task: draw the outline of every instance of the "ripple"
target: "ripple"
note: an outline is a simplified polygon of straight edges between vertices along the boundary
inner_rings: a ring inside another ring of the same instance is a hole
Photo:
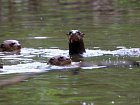
[[[3,70],[2,68],[0,74],[4,74],[19,73],[23,73],[38,72],[42,72],[47,71],[39,68],[37,67],[44,67],[47,65],[45,63],[35,62],[32,63],[21,64],[13,65],[7,65],[3,67]]]
[[[31,37],[28,39],[47,39],[52,37],[47,37],[41,36],[43,37],[38,36],[40,37]]]
[[[81,69],[97,69],[102,68],[106,68],[108,66],[104,66],[92,65],[94,66],[85,67],[81,67]]]
[[[109,50],[94,50],[86,49],[86,53],[83,54],[84,57],[88,57],[101,56],[111,54],[109,55],[114,55],[127,56],[125,55],[130,56],[140,56],[140,48],[133,48],[129,49],[125,48],[124,49],[114,50],[113,51]],[[21,54],[25,56],[26,55],[31,55],[29,56],[34,55],[41,55],[43,57],[51,57],[59,55],[68,56],[69,56],[69,52],[68,50],[54,49],[38,49],[28,48],[24,48],[21,50]]]
[[[134,48],[128,49],[124,48],[126,49],[121,49],[112,51],[113,54],[122,56],[126,56],[135,57],[139,57],[140,55],[140,48]]]
[[[52,57],[58,55],[63,55],[68,56],[69,54],[68,55],[68,50],[52,49],[39,49],[27,48],[23,48],[21,51],[21,55],[26,56],[36,55],[40,55],[42,57]]]
[[[76,68],[86,69],[90,69],[103,68],[107,66],[102,66],[94,65],[86,67],[79,67],[79,65],[74,62],[72,62],[72,65],[64,66],[51,66],[46,64],[48,63],[43,63],[36,60],[35,59],[35,58],[40,59],[48,58],[59,55],[68,56],[69,56],[69,51],[67,50],[62,50],[57,48],[49,49],[42,49],[26,48],[22,48],[21,50],[21,54],[19,55],[12,55],[0,53],[0,57],[3,62],[5,60],[12,63],[9,66],[9,62],[7,65],[4,65],[3,69],[0,70],[0,74],[20,73],[33,72],[46,72],[50,70],[66,70]],[[102,56],[107,54],[113,55],[126,56],[135,57],[139,57],[140,55],[140,48],[130,48],[132,49],[122,48],[124,49],[112,50],[114,51],[106,50],[96,50],[86,49],[86,53],[83,54],[83,57],[87,57]],[[77,63],[79,63],[78,61]],[[13,63],[14,62],[16,63]]]

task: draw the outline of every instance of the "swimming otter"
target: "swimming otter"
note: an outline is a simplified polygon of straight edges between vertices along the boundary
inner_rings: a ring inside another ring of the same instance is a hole
[[[139,67],[140,66],[140,62],[138,61],[120,61],[122,60],[118,61],[114,62],[116,61],[109,62],[103,61],[93,63],[91,62],[82,62],[76,63],[73,65],[72,63],[72,61],[69,57],[61,56],[55,56],[51,58],[48,60],[48,62],[50,65],[61,66],[74,65],[73,66],[82,67],[92,67],[97,66],[101,67],[101,65],[104,69],[104,67],[108,68],[113,67]]]
[[[5,40],[5,42],[4,40],[0,46],[0,52],[14,52],[19,53],[21,49],[21,45],[19,41],[15,40]]]
[[[84,33],[83,33],[78,30],[72,30],[67,34],[69,41],[69,52],[70,58],[68,58],[64,56],[56,56],[49,59],[48,63],[52,65],[61,66],[63,66],[70,65],[72,61],[77,62],[79,62],[78,66],[81,67],[88,67],[93,65],[102,66],[109,67],[113,67],[117,66],[119,67],[126,66],[124,67],[129,66],[127,67],[134,66],[140,66],[140,63],[136,61],[126,61],[124,62],[122,61],[114,63],[113,60],[110,64],[110,62],[96,62],[96,64],[81,62],[82,60],[81,61],[81,57],[80,55],[84,53],[85,51],[86,53],[83,39],[84,35]]]
[[[50,65],[63,66],[71,64],[71,62],[72,62],[70,58],[63,56],[55,56],[51,58],[48,60],[48,62]]]
[[[69,42],[69,55],[76,55],[83,54],[85,51],[86,53],[84,43],[83,41],[84,33],[83,33],[78,30],[72,30],[70,31],[68,32],[70,33],[67,33],[68,38]]]

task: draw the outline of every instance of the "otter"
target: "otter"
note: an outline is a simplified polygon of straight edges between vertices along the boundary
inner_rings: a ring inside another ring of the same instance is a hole
[[[21,50],[21,45],[19,41],[15,40],[6,40],[1,43],[3,44],[0,44],[0,52],[12,52],[19,53]]]
[[[78,66],[81,67],[86,67],[95,65],[99,66],[112,67],[121,66],[119,67],[126,66],[124,67],[128,66],[126,67],[135,66],[140,66],[140,62],[136,61],[127,61],[123,62],[125,61],[115,62],[115,64],[113,60],[110,64],[110,62],[105,62],[103,61],[97,62],[94,64],[86,62],[83,62],[81,55],[81,53],[82,55],[85,51],[86,53],[83,39],[84,35],[84,33],[83,33],[78,30],[70,30],[67,34],[69,42],[69,52],[70,58],[63,56],[57,56],[50,58],[48,62],[50,65],[63,66],[69,65],[73,62],[71,61],[78,62],[79,62]]]
[[[125,61],[120,61],[122,60],[118,61],[114,61],[110,62],[102,61],[93,63],[91,62],[82,62],[76,63],[73,65],[72,63],[72,59],[68,57],[62,56],[53,56],[55,57],[51,57],[48,61],[48,64],[58,66],[66,66],[70,65],[77,66],[78,68],[81,67],[88,67],[97,66],[101,67],[102,65],[103,68],[107,67],[105,68],[118,67],[139,67],[140,66],[140,62],[138,61],[131,61],[133,60]]]
[[[86,67],[95,65],[99,66],[112,67],[117,67],[115,66],[119,67],[126,66],[124,67],[136,66],[140,66],[140,63],[137,61],[122,61],[114,63],[114,61],[110,62],[112,63],[108,62],[108,63],[103,61],[97,62],[94,64],[86,62],[83,62],[81,55],[81,53],[82,55],[85,51],[86,53],[83,39],[84,35],[84,33],[83,33],[78,30],[70,30],[67,34],[69,42],[69,52],[70,58],[63,56],[57,56],[50,58],[48,62],[49,62],[50,65],[63,66],[70,65],[72,62],[73,61],[79,62],[78,66],[81,67]]]
[[[86,53],[83,39],[84,36],[84,33],[83,33],[78,30],[70,30],[67,34],[69,42],[69,55],[79,55],[84,53],[85,51]]]
[[[83,39],[84,35],[84,33],[83,33],[78,30],[70,30],[67,34],[69,42],[69,54],[71,58],[70,58],[63,56],[55,56],[49,59],[48,62],[50,65],[63,66],[70,65],[73,59],[75,58],[79,58],[79,54],[80,55],[84,53],[85,51],[86,53]],[[78,57],[76,57],[77,55]],[[75,61],[77,61],[76,59]],[[78,60],[79,62],[79,59]]]
[[[48,60],[48,62],[50,65],[63,66],[70,65],[72,61],[71,60],[70,58],[63,56],[55,56],[51,58]]]

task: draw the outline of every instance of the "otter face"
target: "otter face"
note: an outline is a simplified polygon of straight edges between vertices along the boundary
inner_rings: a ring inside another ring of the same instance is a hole
[[[85,51],[86,53],[83,39],[84,36],[84,33],[83,33],[78,30],[71,30],[71,32],[70,30],[68,34],[67,34],[69,42],[69,55],[72,55],[83,54]]]
[[[49,64],[59,66],[63,66],[71,64],[71,59],[64,56],[56,56],[51,58],[50,58],[48,62]]]
[[[16,51],[20,52],[21,46],[20,42],[16,40],[7,40],[3,41],[3,42],[0,46],[1,51],[13,52]]]
[[[68,35],[68,40],[69,38],[70,43],[77,42],[83,39],[84,35],[84,33],[82,33],[78,30],[73,30],[69,31],[70,32],[66,35]]]

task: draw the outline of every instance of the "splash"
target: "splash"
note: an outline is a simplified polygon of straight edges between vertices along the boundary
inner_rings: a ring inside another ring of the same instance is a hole
[[[47,59],[54,56],[61,55],[65,56],[69,56],[69,51],[67,50],[62,50],[57,48],[55,49],[42,49],[26,48],[22,48],[21,50],[21,54],[19,55],[13,55],[0,53],[0,57],[2,62],[8,62],[8,64],[6,65],[4,65],[3,69],[0,69],[0,74],[20,73],[37,72],[46,72],[50,70],[67,70],[72,68],[91,69],[99,68],[103,68],[106,66],[91,65],[93,66],[85,67],[79,67],[79,65],[74,62],[72,62],[72,65],[66,66],[53,66],[47,65]],[[86,49],[86,53],[83,54],[83,57],[91,57],[107,55],[109,54],[114,56],[115,55],[123,56],[138,57],[140,56],[140,48],[130,48],[132,49],[122,48],[124,49],[112,50],[114,51],[107,50],[109,51],[103,50],[96,50]],[[9,63],[10,61],[10,65]],[[38,60],[35,60],[36,59]]]
[[[113,51],[107,50],[99,50],[101,49],[97,50],[94,50],[86,49],[86,53],[83,54],[84,57],[88,57],[101,56],[110,54],[111,55],[117,55],[124,56],[139,57],[140,55],[140,48],[133,48],[129,49],[125,48],[124,49],[114,50]],[[31,49],[27,48],[24,48],[23,50],[22,48],[21,55],[27,56],[26,55],[34,56],[32,55],[39,55],[43,57],[51,57],[59,55],[68,56],[69,56],[69,52],[68,50],[54,49],[35,49],[29,48]]]

